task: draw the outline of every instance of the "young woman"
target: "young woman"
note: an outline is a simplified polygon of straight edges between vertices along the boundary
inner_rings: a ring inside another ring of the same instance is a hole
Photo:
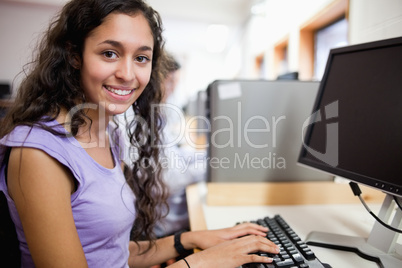
[[[265,238],[266,229],[253,224],[242,224],[232,228],[210,231],[187,232],[179,236],[155,240],[152,232],[155,223],[162,216],[158,212],[165,203],[166,195],[158,167],[160,122],[160,115],[155,106],[161,99],[160,80],[164,58],[161,20],[157,13],[140,0],[73,0],[63,8],[58,18],[51,25],[39,48],[39,52],[27,76],[21,84],[13,107],[1,123],[0,137],[1,161],[0,189],[6,197],[9,210],[18,236],[22,267],[148,267],[178,256],[180,250],[198,248],[203,250],[171,265],[171,267],[235,267],[248,262],[272,262],[270,258],[249,254],[258,251],[277,253],[278,247]],[[127,129],[131,144],[139,152],[133,162],[133,168],[123,173],[120,160],[121,148],[119,144],[121,134],[109,123],[115,115],[125,112],[131,105],[136,116]]]

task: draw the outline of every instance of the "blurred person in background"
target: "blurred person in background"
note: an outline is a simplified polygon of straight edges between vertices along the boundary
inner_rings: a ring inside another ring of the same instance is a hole
[[[163,82],[162,87],[163,92],[161,109],[164,114],[165,124],[162,137],[163,147],[162,165],[164,164],[162,175],[164,181],[169,190],[169,196],[168,200],[169,208],[169,214],[156,225],[155,232],[158,237],[162,237],[182,231],[189,230],[189,222],[185,187],[198,182],[204,181],[206,177],[206,166],[199,163],[205,163],[206,159],[206,152],[192,147],[188,145],[181,135],[186,123],[183,111],[178,105],[176,100],[175,91],[180,79],[180,72],[181,66],[178,62],[171,54],[167,53],[166,72]]]

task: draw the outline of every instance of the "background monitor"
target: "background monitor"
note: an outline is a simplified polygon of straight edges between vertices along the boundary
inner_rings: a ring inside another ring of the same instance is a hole
[[[297,72],[289,72],[287,73],[283,73],[285,74],[278,75],[277,80],[298,80],[299,76],[299,73]]]
[[[305,169],[297,164],[302,138],[302,125],[309,117],[318,90],[319,82],[284,81],[248,80],[219,80],[210,84],[207,90],[207,112],[210,124],[210,131],[208,139],[208,152],[207,181],[214,182],[236,182],[291,181],[313,181],[332,180],[333,176],[314,170]]]
[[[395,228],[401,228],[401,221],[402,215],[400,206],[396,208],[395,202],[401,202],[402,192],[402,81],[402,37],[351,46],[331,50],[310,121],[306,126],[305,137],[298,161],[304,165],[361,183],[375,188],[388,194],[379,214],[383,221]],[[356,251],[365,257],[383,263],[384,267],[402,267],[401,256],[395,253],[396,241],[399,233],[387,229],[377,221],[368,239],[348,239],[344,237],[313,233],[309,238],[311,244],[318,244]]]
[[[199,136],[205,136],[207,132],[209,125],[208,126],[208,121],[206,118],[206,109],[207,95],[206,90],[202,90],[197,92],[197,112],[196,116],[197,116],[196,120],[197,124],[197,129],[200,131],[196,134]]]
[[[0,83],[0,99],[6,99],[10,98],[11,93],[11,89],[10,84],[6,83]]]

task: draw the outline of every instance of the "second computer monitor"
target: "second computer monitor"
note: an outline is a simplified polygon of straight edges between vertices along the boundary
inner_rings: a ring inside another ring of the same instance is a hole
[[[211,182],[249,182],[272,181],[304,181],[331,180],[333,177],[322,172],[306,169],[296,164],[303,136],[303,126],[309,119],[320,82],[284,81],[241,80],[219,80],[210,84],[207,90],[207,113],[210,124],[210,131],[208,139],[208,151],[207,180]]]

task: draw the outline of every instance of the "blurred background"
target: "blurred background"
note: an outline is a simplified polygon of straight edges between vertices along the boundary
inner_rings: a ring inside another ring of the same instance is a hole
[[[281,76],[291,76],[300,80],[320,80],[324,70],[329,49],[335,47],[393,37],[402,36],[402,0],[146,0],[150,5],[161,14],[165,30],[166,48],[177,60],[181,66],[179,83],[175,92],[177,103],[183,107],[196,98],[197,92],[205,90],[210,83],[218,79],[276,79]],[[63,0],[0,0],[0,46],[2,53],[0,60],[0,84],[10,84],[12,89],[17,88],[19,81],[18,74],[30,59],[37,40],[52,18],[67,1]]]

